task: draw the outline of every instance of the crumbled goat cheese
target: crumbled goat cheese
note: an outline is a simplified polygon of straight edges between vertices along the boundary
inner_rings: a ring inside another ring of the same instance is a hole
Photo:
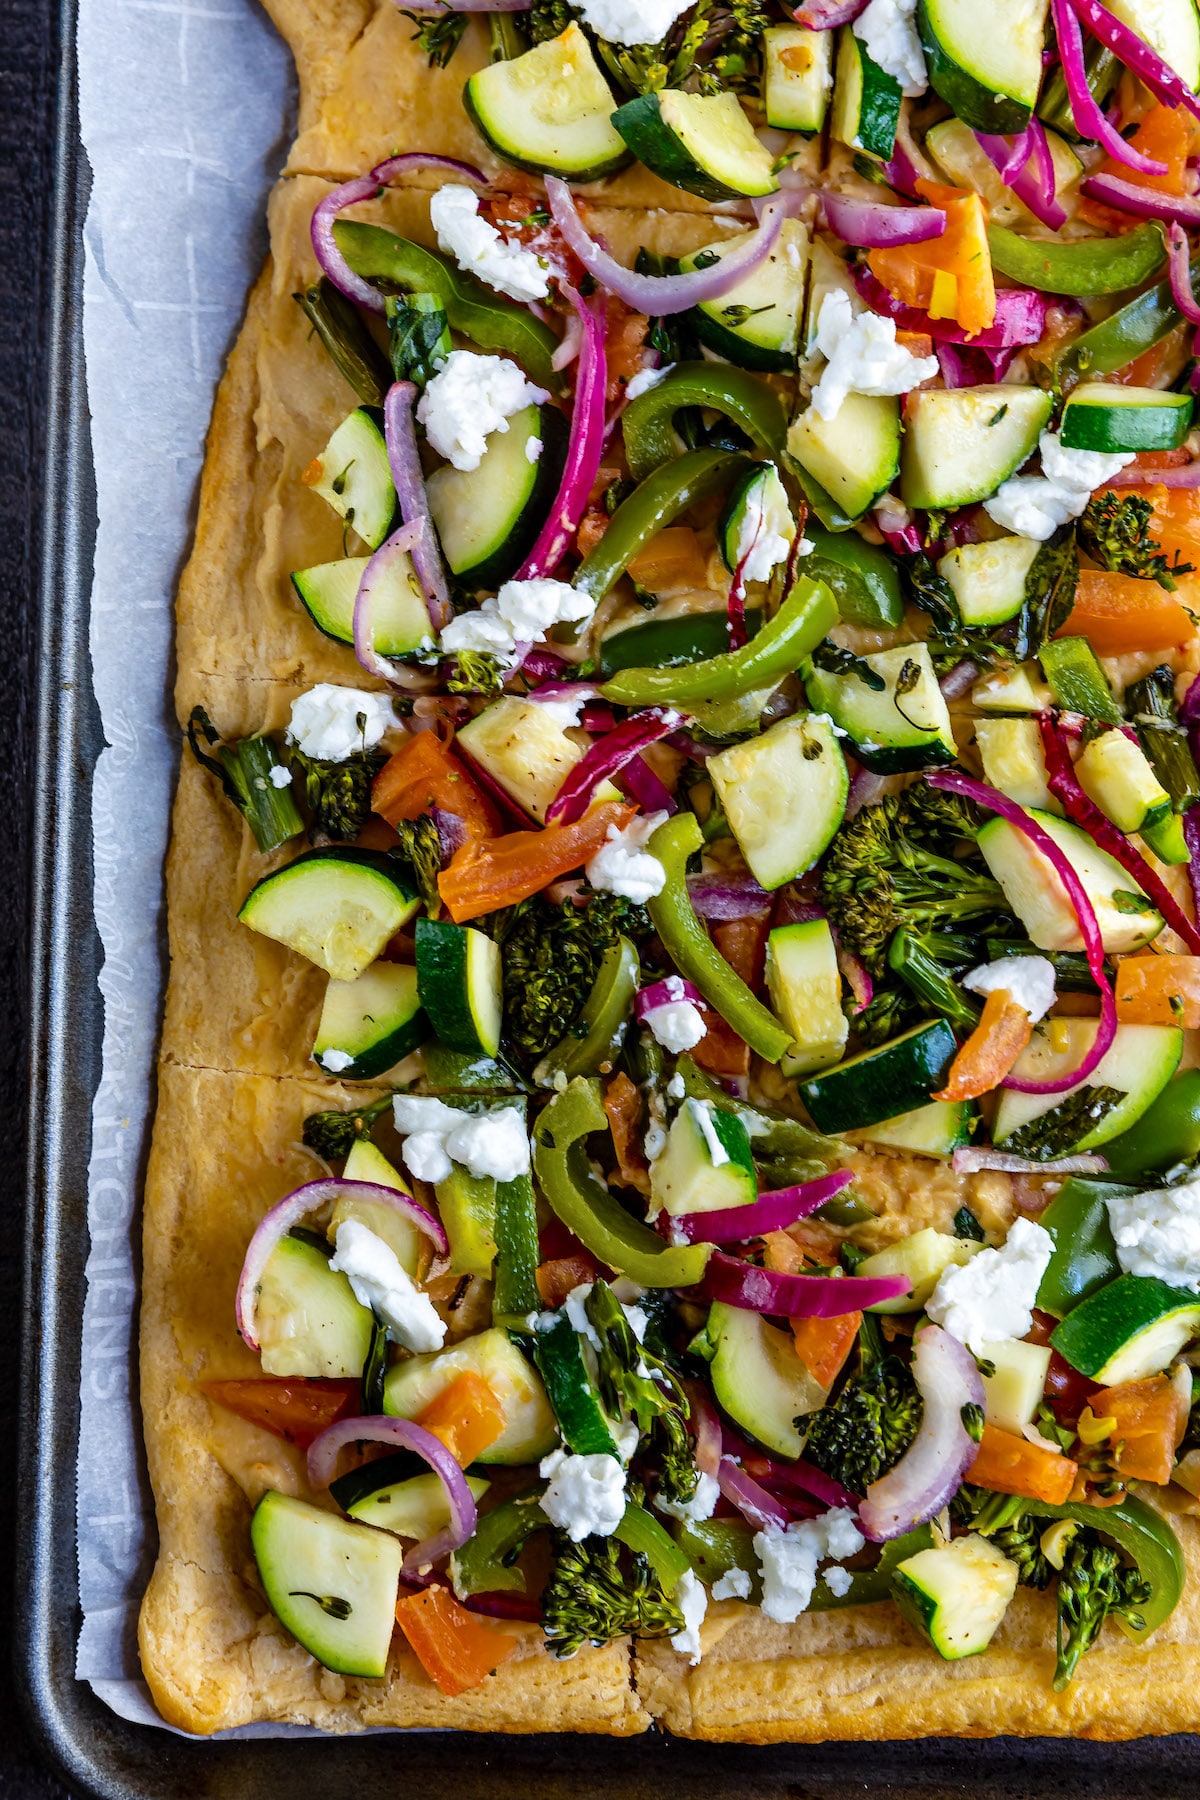
[[[344,761],[357,751],[377,747],[385,732],[396,727],[397,721],[390,698],[384,694],[320,682],[293,701],[286,737],[305,754],[317,760]]]
[[[757,483],[745,500],[743,517],[735,550],[735,564],[745,582],[768,580],[773,569],[787,559],[796,526],[782,486],[772,465],[765,481]],[[765,504],[761,497],[765,491]]]
[[[660,43],[689,4],[691,0],[582,0],[581,9],[584,23],[600,37],[609,42],[629,46]]]
[[[670,1641],[673,1648],[694,1667],[701,1659],[700,1629],[706,1614],[708,1602],[707,1590],[692,1570],[688,1569],[678,1578],[671,1597],[681,1609],[684,1621],[683,1629],[671,1635]]]
[[[598,1351],[601,1346],[601,1340],[586,1311],[586,1302],[592,1291],[594,1283],[588,1282],[575,1286],[567,1296],[564,1305],[568,1320],[575,1332],[583,1337]]]
[[[472,273],[496,291],[522,303],[546,296],[550,289],[546,267],[540,258],[526,247],[506,241],[490,222],[479,215],[479,196],[468,187],[449,183],[438,190],[430,201],[430,219],[436,231],[440,249],[453,256],[462,270]]]
[[[962,978],[963,985],[973,992],[986,996],[994,991],[1007,991],[1036,1024],[1048,1013],[1056,998],[1056,980],[1054,966],[1047,958],[1039,956],[1023,956],[1010,958],[1001,958],[972,970]]]
[[[668,1500],[660,1494],[653,1503],[658,1511],[674,1518],[691,1522],[703,1522],[713,1517],[720,1490],[716,1479],[708,1473],[701,1472],[693,1496],[687,1501]]]
[[[427,1294],[417,1288],[389,1245],[359,1221],[348,1217],[337,1227],[335,1252],[329,1263],[332,1271],[344,1272],[359,1303],[376,1313],[391,1340],[414,1352],[430,1352],[442,1348],[447,1328]]]
[[[853,1578],[850,1572],[840,1565],[834,1564],[827,1567],[823,1572],[823,1577],[830,1592],[836,1597],[840,1598],[845,1596],[849,1591],[852,1585]]]
[[[611,892],[641,903],[658,895],[665,884],[666,874],[662,863],[644,848],[649,838],[667,816],[664,811],[635,818],[622,832],[614,826],[608,827],[607,840],[586,865],[586,876],[593,889]]]
[[[936,357],[917,358],[896,341],[896,322],[866,311],[855,316],[849,296],[839,289],[824,295],[818,320],[816,346],[828,361],[812,394],[812,405],[819,416],[828,421],[836,417],[850,392],[871,396],[895,395],[905,393],[939,372]]]
[[[274,765],[269,772],[269,777],[272,785],[276,788],[281,790],[291,785],[291,770],[283,765]]]
[[[1134,459],[1132,454],[1093,452],[1064,448],[1059,435],[1045,430],[1039,440],[1043,474],[1035,476],[1014,476],[1003,482],[994,497],[984,501],[984,509],[996,524],[1023,536],[1044,542],[1060,527],[1083,513],[1093,492]]]
[[[475,1177],[509,1181],[530,1171],[530,1148],[522,1111],[512,1106],[474,1115],[460,1111],[431,1096],[397,1095],[392,1105],[396,1129],[406,1138],[400,1154],[412,1175],[435,1183],[451,1174],[451,1159],[464,1165]]]
[[[505,581],[496,596],[486,598],[477,610],[460,613],[448,623],[441,634],[441,648],[444,654],[466,649],[487,651],[509,666],[516,666],[516,645],[540,642],[553,625],[591,620],[596,602],[566,583],[549,578]]]
[[[515,667],[517,660],[513,633],[507,622],[497,615],[493,600],[487,599],[478,609],[457,614],[444,626],[440,641],[441,653],[448,655],[464,651],[480,652],[494,657],[506,668]]]
[[[870,0],[870,4],[852,25],[853,32],[865,46],[868,54],[877,65],[899,83],[903,96],[914,98],[924,93],[928,83],[926,64],[915,22],[916,0]]]
[[[640,370],[631,377],[626,386],[625,396],[628,401],[634,400],[655,387],[674,369],[675,364],[669,363],[656,368],[648,368]]]
[[[1032,1326],[1032,1311],[1040,1283],[1053,1251],[1053,1239],[1044,1227],[1024,1217],[1016,1218],[1002,1247],[984,1249],[962,1265],[952,1265],[944,1271],[926,1304],[926,1314],[979,1356],[987,1343],[1024,1337]]]
[[[704,1139],[711,1164],[714,1168],[728,1163],[730,1159],[727,1149],[717,1133],[709,1103],[692,1097],[686,1104]]]
[[[713,1600],[740,1599],[748,1599],[751,1589],[751,1580],[748,1572],[738,1567],[733,1567],[715,1581],[710,1592]]]
[[[1176,1187],[1153,1190],[1139,1194],[1107,1197],[1106,1204],[1120,1266],[1127,1273],[1155,1278],[1177,1288],[1200,1292],[1200,1177]]]
[[[531,437],[526,441],[525,452],[526,460],[532,465],[540,459],[544,448],[543,439]]]
[[[643,1016],[642,1022],[660,1045],[673,1054],[678,1054],[692,1049],[705,1036],[707,1028],[702,1015],[694,1002],[685,998],[651,1008]]]
[[[640,1432],[635,1420],[609,1420],[609,1431],[615,1443],[622,1463],[627,1465],[637,1450],[640,1440]]]
[[[539,1466],[540,1475],[549,1479],[539,1505],[553,1524],[565,1531],[572,1542],[579,1542],[589,1535],[610,1536],[620,1523],[626,1508],[625,1471],[618,1459],[606,1454],[574,1455],[561,1448],[543,1459]]]
[[[793,1623],[809,1605],[816,1579],[818,1563],[825,1558],[850,1556],[862,1548],[865,1541],[850,1510],[838,1507],[813,1520],[793,1522],[784,1530],[773,1529],[755,1534],[752,1545],[759,1562],[763,1586],[762,1614],[780,1623]]]
[[[686,1087],[681,1075],[675,1073],[667,1084],[666,1091],[668,1097],[674,1099],[683,1099],[686,1093]]]
[[[336,1074],[341,1073],[352,1065],[354,1058],[352,1054],[337,1048],[330,1048],[321,1052],[317,1059],[322,1067],[328,1072]]]
[[[425,427],[430,445],[456,468],[467,472],[478,467],[485,453],[487,436],[497,431],[507,431],[509,419],[529,405],[543,403],[550,396],[530,383],[517,364],[506,358],[453,349],[438,373],[429,381],[417,407],[417,417]]]

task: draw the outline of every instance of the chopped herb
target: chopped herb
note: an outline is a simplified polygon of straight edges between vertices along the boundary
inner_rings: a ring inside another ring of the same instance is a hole
[[[953,1222],[953,1233],[956,1238],[981,1242],[985,1241],[985,1233],[977,1217],[964,1205],[957,1210]]]

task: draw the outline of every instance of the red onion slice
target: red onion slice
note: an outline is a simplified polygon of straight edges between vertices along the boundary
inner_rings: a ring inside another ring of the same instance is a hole
[[[738,880],[732,878],[699,875],[688,878],[688,892],[694,909],[700,917],[716,922],[727,922],[770,912],[773,903],[772,898],[750,875]]]
[[[672,976],[650,984],[639,990],[634,1002],[635,1017],[641,1022],[647,1013],[660,1007],[686,1000],[695,1005],[704,1005],[703,996],[691,982],[679,976]]]
[[[1200,100],[1175,71],[1140,37],[1097,0],[1069,0],[1072,8],[1094,37],[1112,51],[1124,65],[1145,82],[1158,99],[1171,108],[1183,107],[1200,119]],[[1082,127],[1079,113],[1075,113],[1076,122]]]
[[[1194,904],[1200,913],[1200,809],[1193,806],[1182,815],[1182,826],[1185,842],[1189,855],[1188,870]],[[1200,683],[1200,676],[1192,685],[1187,698],[1188,702]],[[1193,727],[1189,732],[1189,740],[1195,740],[1194,722],[1188,721]],[[1180,710],[1180,718],[1184,719],[1184,709]]]
[[[717,1250],[710,1257],[701,1287],[708,1298],[733,1306],[775,1317],[836,1317],[906,1295],[911,1291],[911,1284],[903,1275],[872,1278],[792,1274],[759,1268]]]
[[[1005,185],[1010,186],[1029,160],[1032,148],[1031,132],[1028,127],[1012,139],[975,130],[973,134],[992,162]]]
[[[965,658],[939,679],[939,689],[948,701],[958,699],[968,692],[979,677],[980,671],[977,664]]]
[[[706,1391],[698,1380],[690,1379],[684,1383],[689,1403],[689,1422],[694,1438],[694,1460],[700,1472],[717,1478],[722,1451],[722,1428],[715,1409]]]
[[[782,1463],[774,1458],[768,1458],[769,1472],[763,1479],[776,1488],[807,1493],[829,1507],[842,1507],[856,1513],[862,1497],[852,1492],[801,1457],[792,1463]]]
[[[678,811],[678,803],[653,769],[638,754],[621,771],[620,783],[634,801],[647,813],[662,811],[672,815]]]
[[[909,1449],[889,1472],[869,1487],[859,1509],[861,1528],[870,1541],[887,1542],[936,1516],[949,1503],[978,1450],[963,1422],[961,1413],[966,1405],[984,1406],[983,1382],[971,1351],[938,1325],[926,1325],[914,1335],[912,1371],[924,1407],[921,1425]]]
[[[690,1242],[730,1243],[744,1241],[771,1231],[785,1229],[799,1219],[808,1216],[843,1190],[854,1179],[852,1170],[840,1170],[808,1182],[761,1194],[755,1202],[744,1206],[676,1216],[672,1222],[674,1228]]]
[[[336,244],[333,227],[337,216],[349,207],[375,198],[400,173],[420,167],[439,167],[484,186],[487,178],[473,166],[458,159],[433,153],[411,152],[387,159],[379,164],[367,175],[341,184],[325,195],[314,210],[310,228],[311,241],[318,265],[329,280],[347,297],[367,309],[382,315],[386,309],[384,296],[352,270]]]
[[[1101,1155],[1087,1153],[1040,1163],[996,1150],[962,1148],[954,1152],[952,1159],[953,1173],[970,1174],[986,1170],[1017,1174],[1055,1175],[1103,1173],[1108,1167],[1107,1159]]]
[[[929,206],[895,206],[857,199],[827,190],[822,193],[822,204],[829,226],[845,243],[856,247],[877,248],[917,244],[944,236],[947,219],[945,211]]]
[[[450,1509],[449,1525],[412,1547],[403,1558],[402,1573],[410,1580],[426,1575],[435,1560],[465,1543],[475,1531],[477,1512],[475,1501],[460,1465],[439,1438],[419,1424],[405,1419],[379,1415],[337,1421],[313,1441],[307,1453],[307,1470],[310,1483],[316,1489],[327,1489],[333,1477],[339,1452],[346,1444],[369,1441],[391,1444],[419,1455],[441,1479]]]
[[[856,1014],[865,1010],[870,1004],[874,996],[873,979],[863,962],[842,944],[838,935],[834,932],[835,954],[839,969],[854,997]]]
[[[865,10],[868,0],[807,0],[807,4],[803,4],[794,10],[792,15],[796,22],[814,31],[825,31],[853,22]]]
[[[1068,0],[1051,0],[1051,7],[1064,77],[1074,121],[1081,136],[1098,141],[1111,158],[1148,175],[1162,175],[1167,173],[1166,165],[1144,156],[1130,145],[1110,122],[1089,89],[1079,19]],[[1091,183],[1084,183],[1085,193]]]
[[[256,1334],[257,1295],[268,1260],[281,1239],[307,1216],[339,1198],[382,1204],[400,1213],[429,1238],[442,1255],[448,1250],[448,1240],[439,1219],[404,1192],[372,1183],[333,1177],[305,1183],[292,1191],[266,1213],[255,1230],[248,1245],[236,1292],[236,1319],[240,1335],[251,1351],[260,1349]]]
[[[974,349],[1013,349],[1037,343],[1044,334],[1046,313],[1050,303],[1047,296],[1029,288],[998,289],[996,293],[996,313],[993,325],[973,334],[968,334],[951,320],[933,319],[924,311],[901,302],[864,266],[856,266],[851,272],[860,295],[873,310],[893,318],[901,328],[930,335],[935,341],[969,344]]]
[[[748,1522],[760,1530],[785,1529],[790,1521],[788,1509],[742,1469],[730,1456],[722,1456],[718,1466],[717,1479],[722,1495],[741,1512]]]
[[[1167,222],[1181,220],[1191,225],[1200,225],[1200,198],[1179,196],[1145,188],[1108,174],[1099,174],[1087,178],[1080,188],[1084,195],[1128,214],[1150,220]]]
[[[1167,488],[1188,489],[1200,486],[1200,460],[1176,467],[1163,469],[1144,469],[1132,464],[1119,471],[1104,484],[1108,487],[1121,488],[1144,486],[1162,486]]]
[[[670,709],[651,708],[631,716],[592,744],[581,759],[568,774],[546,810],[547,825],[572,823],[583,817],[599,784],[624,769],[645,748],[670,734],[680,723],[682,715]]]
[[[415,572],[425,593],[433,635],[439,635],[451,614],[446,575],[429,507],[413,421],[413,409],[416,398],[415,384],[406,381],[394,383],[384,402],[385,438],[391,472],[403,521],[406,525],[421,524],[410,551]]]
[[[605,350],[607,327],[605,307],[586,303],[570,284],[563,280],[558,284],[579,317],[584,338],[578,359],[576,387],[563,476],[549,516],[515,578],[522,581],[552,575],[570,547],[587,508],[603,454],[607,365]]]
[[[976,131],[974,135],[993,163],[1003,182],[1039,221],[1052,230],[1059,230],[1068,218],[1066,212],[1056,198],[1056,179],[1048,142],[1041,121],[1034,117],[1024,131],[1010,142],[1007,138]]]
[[[601,248],[585,228],[568,185],[557,176],[546,177],[546,196],[553,216],[569,247],[595,280],[634,309],[655,316],[675,314],[701,302],[722,297],[756,269],[776,245],[788,209],[786,199],[775,196],[764,206],[759,226],[750,237],[706,269],[670,276],[643,276],[627,269]]]
[[[402,557],[408,557],[426,529],[425,521],[419,518],[397,528],[373,554],[364,568],[355,600],[353,615],[353,636],[355,655],[365,671],[409,692],[428,692],[437,682],[433,672],[408,667],[383,655],[375,648],[373,620],[374,595],[377,585],[392,573],[393,567]]]

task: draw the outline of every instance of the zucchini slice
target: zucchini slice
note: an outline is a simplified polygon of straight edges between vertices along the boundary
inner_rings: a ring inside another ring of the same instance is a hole
[[[992,29],[971,0],[918,0],[917,21],[933,89],[966,126],[989,133],[1020,133],[1027,126],[1041,86],[1048,0],[1008,0],[1001,20],[997,18]]]
[[[421,1001],[439,1040],[460,1053],[481,1053],[494,1057],[499,1047],[502,1019],[501,956],[499,944],[482,930],[422,916],[416,926],[416,975]]]
[[[482,1377],[500,1402],[506,1419],[503,1433],[477,1457],[480,1463],[522,1466],[537,1462],[554,1448],[558,1440],[557,1426],[540,1376],[504,1330],[494,1327],[442,1351],[414,1356],[392,1366],[385,1379],[384,1410],[389,1415],[417,1419],[459,1375],[472,1371]]]
[[[974,1533],[922,1551],[898,1564],[892,1575],[892,1592],[899,1610],[945,1660],[956,1660],[983,1652],[988,1647],[1017,1589],[1018,1566],[988,1539]]]
[[[251,1541],[265,1595],[273,1611],[293,1637],[325,1667],[344,1675],[375,1678],[384,1677],[393,1630],[403,1550],[396,1536],[345,1520],[334,1513],[269,1489],[259,1502],[251,1522]]]
[[[238,912],[241,923],[303,955],[338,981],[353,981],[379,957],[388,942],[419,910],[420,898],[408,890],[391,861],[379,853],[353,847],[310,850],[256,884]]]
[[[870,688],[858,673],[836,674],[815,667],[805,680],[810,705],[828,715],[850,738],[856,759],[871,770],[886,775],[953,761],[957,753],[948,707],[940,688],[927,645],[921,643],[897,646],[861,659],[882,684],[881,689]]]
[[[864,514],[874,499],[891,485],[900,466],[900,405],[892,396],[864,396],[851,391],[832,420],[823,419],[811,405],[791,422],[787,437],[787,455],[819,484],[825,495],[844,511],[846,525]]]
[[[360,406],[348,415],[304,473],[305,485],[322,497],[373,551],[381,545],[388,534],[397,503],[384,436],[373,412]]]
[[[1076,771],[1080,784],[1090,799],[1124,833],[1154,834],[1175,817],[1170,797],[1141,746],[1125,736],[1122,730],[1113,728],[1088,741],[1076,762]]]
[[[831,132],[834,139],[881,162],[887,162],[893,153],[901,109],[902,91],[899,82],[875,63],[850,25],[842,27],[839,38]]]
[[[1192,425],[1193,395],[1105,383],[1084,383],[1073,391],[1063,411],[1060,440],[1065,448],[1117,453],[1134,453],[1172,450],[1183,444]]]
[[[1032,1095],[1002,1088],[993,1124],[993,1141],[1000,1147],[1017,1131],[1057,1109],[1088,1087],[1105,1086],[1119,1090],[1126,1096],[1089,1129],[1086,1118],[1080,1121],[1077,1135],[1068,1141],[1055,1137],[1055,1153],[1069,1155],[1097,1149],[1133,1125],[1149,1107],[1178,1068],[1184,1039],[1178,1027],[1121,1024],[1108,1051],[1085,1083],[1055,1095]],[[1078,1018],[1057,1021],[1055,1029],[1066,1041],[1062,1048],[1053,1048],[1045,1030],[1036,1033],[1014,1068],[1020,1079],[1049,1080],[1076,1067],[1096,1037],[1097,1025],[1094,1019]]]
[[[407,1273],[416,1280],[421,1269],[427,1240],[406,1214],[380,1201],[342,1194],[335,1201],[327,1230],[329,1242],[335,1245],[338,1227],[347,1219],[353,1219],[364,1225],[389,1246]],[[411,1191],[397,1170],[369,1139],[360,1137],[355,1140],[343,1169],[344,1180],[370,1183],[406,1194]]]
[[[779,186],[772,169],[772,157],[758,139],[735,94],[727,91],[710,97],[669,88],[630,99],[612,114],[612,123],[635,156],[654,173],[671,184],[709,200],[762,196],[774,192]]]
[[[331,1491],[350,1518],[403,1537],[421,1541],[446,1527],[450,1523],[449,1505],[442,1479],[434,1472],[404,1475],[384,1468],[395,1461],[410,1466],[408,1457],[383,1457],[333,1484]],[[478,1503],[492,1484],[485,1478],[466,1476],[471,1495]],[[347,1485],[345,1498],[336,1491],[343,1483],[355,1484],[352,1499]]]
[[[1012,536],[995,540],[957,546],[939,560],[938,569],[951,586],[964,624],[985,626],[1002,623],[1016,616],[1025,602],[1028,574],[1042,546],[1037,540],[1019,536]]]
[[[1053,1331],[1050,1343],[1076,1370],[1108,1387],[1144,1379],[1165,1370],[1188,1341],[1200,1334],[1200,1297],[1188,1290],[1176,1289],[1155,1278],[1122,1274],[1081,1301]]]
[[[952,1156],[955,1150],[970,1145],[976,1114],[972,1102],[931,1101],[926,1105],[862,1129],[861,1136],[870,1143],[945,1160]]]
[[[394,558],[385,576],[375,588],[372,612],[373,647],[383,656],[401,657],[434,647],[427,603],[407,554]],[[356,598],[368,557],[345,558],[294,572],[290,580],[314,623],[327,636],[344,644],[353,644],[353,617]]]
[[[326,989],[312,1055],[325,1072],[348,1080],[367,1080],[384,1073],[417,1048],[432,1031],[418,998],[416,968],[396,962],[378,961],[352,981],[331,980]]]
[[[745,561],[745,580],[769,580],[770,569],[785,561],[795,534],[796,524],[788,497],[774,463],[752,465],[734,484],[718,522],[717,535],[724,563],[733,575]]]
[[[566,777],[581,759],[583,752],[545,705],[515,696],[503,695],[460,729],[455,744],[523,810],[539,823],[544,825],[546,811]],[[618,791],[607,780],[596,789],[595,801],[620,799]]]
[[[807,276],[808,232],[800,221],[785,220],[778,243],[759,267],[721,298],[698,305],[684,316],[702,342],[735,364],[750,369],[781,371],[793,368]],[[680,261],[682,271],[692,271],[701,257],[721,257],[744,242],[746,233],[686,254]],[[799,28],[807,38],[815,35]]]
[[[1083,946],[1077,916],[1050,862],[1010,822],[995,816],[982,827],[976,840],[993,876],[999,882],[1013,911],[1020,917],[1032,942],[1041,950],[1080,950]],[[1163,929],[1162,916],[1135,886],[1126,871],[1073,822],[1032,808],[1031,816],[1042,825],[1070,862],[1092,902],[1106,953],[1122,955],[1145,946]]]
[[[714,1107],[702,1100],[691,1098],[685,1099],[669,1128],[666,1146],[651,1167],[652,1201],[671,1215],[720,1210],[754,1203],[757,1195],[757,1180],[746,1126],[736,1114]]]
[[[1002,226],[1026,230],[1034,217],[1003,181],[973,132],[956,117],[938,123],[926,134],[925,149],[951,184],[978,193],[987,202],[989,222]],[[1055,176],[1055,197],[1071,216],[1077,203],[1078,185],[1085,171],[1078,155],[1054,130],[1047,130],[1046,137]]]
[[[832,64],[833,32],[815,31],[800,25],[770,25],[763,33],[763,105],[769,127],[812,135],[823,128],[833,79]]]
[[[909,1282],[909,1294],[878,1303],[868,1310],[882,1314],[908,1313],[921,1311],[947,1267],[965,1265],[983,1246],[974,1240],[958,1238],[926,1227],[863,1259],[858,1271],[870,1278],[902,1276]]]
[[[975,722],[975,736],[986,782],[1023,807],[1061,814],[1061,803],[1050,794],[1039,726],[1036,719],[1027,717],[982,717]]]
[[[1193,0],[1112,0],[1111,11],[1156,51],[1193,91],[1200,87],[1200,18]]]
[[[901,469],[901,498],[908,507],[936,510],[958,508],[990,497],[1032,454],[1053,410],[1052,396],[1038,388],[1003,384],[973,388],[920,390],[909,396]]]
[[[916,1027],[888,1043],[855,1056],[835,1068],[800,1083],[799,1094],[819,1131],[831,1134],[852,1130],[896,1117],[897,1107],[906,1112],[927,1104],[933,1091],[941,1086],[958,1047],[953,1032],[946,1020],[937,1020]]]
[[[473,470],[458,470],[448,463],[433,472],[426,485],[430,509],[449,568],[465,589],[496,589],[516,571],[536,539],[558,491],[565,459],[568,430],[563,414],[553,406],[530,406],[510,419],[507,430],[490,434],[480,464]]]
[[[841,1007],[841,979],[831,927],[825,918],[776,926],[769,934],[765,962],[765,977],[772,1010],[792,1034],[792,1042],[782,1064],[785,1075],[809,1074],[836,1062],[842,1054],[848,1037],[848,1024]]]
[[[470,77],[463,92],[467,112],[491,147],[509,163],[533,173],[549,173],[583,183],[620,170],[631,160],[628,148],[612,125],[612,95],[580,26],[573,21],[559,37],[551,39],[512,59],[493,62]]]
[[[288,1234],[275,1246],[263,1272],[257,1299],[257,1328],[264,1374],[315,1379],[357,1377],[362,1373],[372,1337],[373,1323],[370,1311],[358,1302],[345,1275],[330,1268],[330,1250],[310,1237]]]
[[[760,736],[730,746],[710,759],[706,769],[720,798],[736,840],[756,879],[767,889],[776,889],[811,868],[830,842],[843,817],[849,784],[845,757],[829,720],[798,715],[778,721]]]
[[[733,1420],[768,1449],[792,1460],[802,1453],[803,1439],[796,1420],[821,1408],[829,1391],[816,1382],[796,1353],[792,1336],[753,1312],[719,1303],[712,1304],[701,1347],[710,1357],[711,1378],[716,1401]]]

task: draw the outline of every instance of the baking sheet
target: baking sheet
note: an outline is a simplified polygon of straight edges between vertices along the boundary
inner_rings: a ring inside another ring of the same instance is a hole
[[[291,60],[255,0],[81,0],[77,35],[80,132],[93,177],[85,229],[83,332],[99,520],[89,620],[93,677],[106,746],[96,768],[93,815],[95,916],[103,949],[103,1067],[94,1105],[88,1203],[90,1246],[82,1336],[78,1501],[79,1596],[83,1615],[75,1672],[123,1717],[162,1725],[137,1672],[136,1610],[152,1562],[153,1514],[142,1464],[135,1376],[138,1202],[153,1103],[153,1073],[165,969],[162,875],[178,741],[170,706],[173,592],[189,539],[214,390],[265,247],[265,198],[294,130]]]

